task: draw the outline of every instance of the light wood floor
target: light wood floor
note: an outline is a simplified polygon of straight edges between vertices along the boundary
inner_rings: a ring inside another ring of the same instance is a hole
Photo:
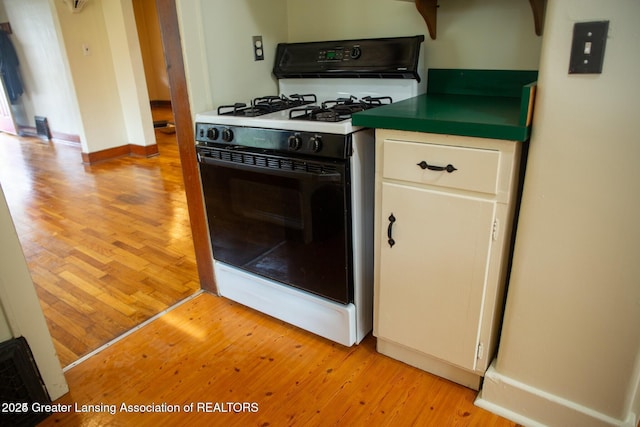
[[[152,158],[125,157],[90,166],[82,165],[79,145],[47,142],[36,138],[20,138],[0,133],[0,179],[61,364],[65,366],[198,290],[199,285],[179,159],[175,137],[156,131],[160,155]],[[171,109],[154,109],[154,120],[171,118]]]
[[[368,336],[360,345],[349,348],[336,344],[234,303],[205,293],[167,313],[110,347],[66,372],[71,391],[57,402],[74,405],[115,405],[115,413],[61,413],[50,416],[41,426],[65,425],[82,426],[157,426],[161,425],[220,426],[464,426],[500,427],[517,425],[473,405],[475,392],[376,353],[374,337]],[[180,413],[128,413],[120,411],[123,405],[178,405]],[[199,402],[214,410],[218,404],[218,412],[197,412]],[[244,402],[257,411],[234,412],[230,402],[240,411]],[[183,406],[194,403],[194,412],[186,413]]]

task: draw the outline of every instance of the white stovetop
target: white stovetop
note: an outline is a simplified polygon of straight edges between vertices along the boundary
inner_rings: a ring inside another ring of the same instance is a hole
[[[293,94],[315,94],[319,100],[315,105],[320,105],[323,101],[354,96],[361,98],[367,96],[376,97],[391,96],[394,102],[418,95],[424,91],[424,85],[410,79],[323,79],[279,79],[279,92],[287,97]],[[242,117],[227,115],[218,115],[216,110],[199,113],[196,116],[196,122],[230,126],[241,126],[299,131],[304,132],[322,132],[338,134],[348,134],[363,128],[351,125],[351,120],[345,120],[338,122],[330,122],[299,120],[289,120],[289,109],[256,117]]]
[[[277,112],[254,117],[245,117],[218,115],[216,111],[203,112],[196,115],[196,122],[200,122],[220,125],[233,126],[243,126],[260,128],[290,130],[304,132],[322,132],[338,134],[348,134],[360,129],[362,127],[353,126],[350,120],[344,120],[340,122],[324,122],[301,120],[289,120],[289,109]]]

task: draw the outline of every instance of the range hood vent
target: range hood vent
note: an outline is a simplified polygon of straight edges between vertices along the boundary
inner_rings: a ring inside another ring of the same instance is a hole
[[[423,35],[409,37],[346,40],[336,41],[297,43],[282,43],[277,46],[276,57],[273,73],[277,78],[371,78],[414,79],[420,82],[420,77],[418,73],[418,62],[421,44],[425,39]]]

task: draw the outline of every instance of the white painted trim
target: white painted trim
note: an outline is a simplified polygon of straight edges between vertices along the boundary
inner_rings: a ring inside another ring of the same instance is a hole
[[[625,420],[619,420],[564,398],[536,388],[499,373],[495,368],[495,360],[486,372],[483,387],[476,400],[475,405],[506,418],[529,427],[559,426],[602,427],[635,427],[635,416],[631,415]]]

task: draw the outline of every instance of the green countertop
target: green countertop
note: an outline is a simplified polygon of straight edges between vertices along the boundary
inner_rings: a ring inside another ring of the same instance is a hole
[[[501,139],[519,141],[524,141],[529,139],[532,108],[537,75],[534,71],[454,70],[429,70],[428,93],[413,98],[354,114],[351,121],[354,125],[367,127]]]

